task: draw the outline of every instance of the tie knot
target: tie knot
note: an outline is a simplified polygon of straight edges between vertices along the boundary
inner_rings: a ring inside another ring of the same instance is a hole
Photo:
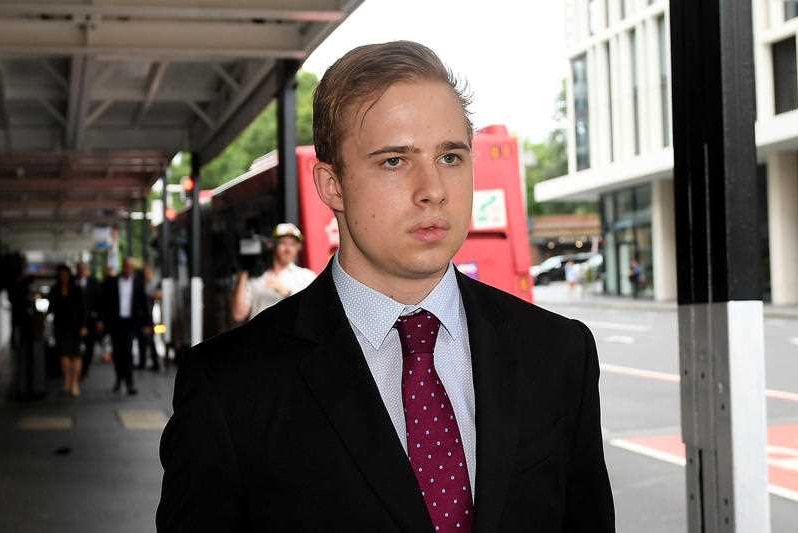
[[[437,317],[433,314],[421,308],[419,311],[411,315],[403,316],[399,317],[396,323],[396,327],[398,331],[401,343],[403,356],[407,356],[413,354],[432,354],[434,350],[440,323]]]

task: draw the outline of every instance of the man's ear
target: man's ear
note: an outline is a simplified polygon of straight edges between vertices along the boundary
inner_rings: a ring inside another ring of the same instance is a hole
[[[330,164],[321,162],[317,162],[314,166],[313,170],[314,184],[321,200],[335,212],[341,212],[344,210],[343,197],[343,193],[340,179]]]

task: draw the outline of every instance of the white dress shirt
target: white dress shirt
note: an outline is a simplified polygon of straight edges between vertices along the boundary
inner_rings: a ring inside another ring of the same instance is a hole
[[[402,350],[397,330],[394,326],[399,316],[411,314],[422,308],[434,314],[441,323],[434,351],[434,365],[450,399],[463,443],[471,487],[471,495],[475,494],[476,451],[475,402],[471,357],[466,316],[452,263],[441,280],[427,297],[417,305],[405,305],[369,287],[350,276],[342,267],[336,253],[332,267],[333,280],[346,315],[360,345],[367,363],[388,413],[403,447],[407,451],[406,426],[401,388],[402,376]]]
[[[119,298],[119,317],[123,319],[131,318],[133,290],[133,277],[131,276],[127,277],[119,276],[118,280]]]

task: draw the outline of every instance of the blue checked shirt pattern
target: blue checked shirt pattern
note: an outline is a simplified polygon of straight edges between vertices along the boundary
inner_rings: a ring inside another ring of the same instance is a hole
[[[402,349],[398,333],[394,326],[399,316],[411,314],[422,308],[434,314],[441,324],[434,351],[434,365],[450,399],[463,443],[471,488],[471,495],[475,494],[476,451],[475,401],[470,348],[466,316],[452,263],[441,280],[426,298],[417,305],[405,305],[369,287],[350,276],[342,267],[336,254],[333,261],[332,272],[334,283],[346,315],[360,345],[366,361],[402,445],[407,453],[406,429],[402,396]]]

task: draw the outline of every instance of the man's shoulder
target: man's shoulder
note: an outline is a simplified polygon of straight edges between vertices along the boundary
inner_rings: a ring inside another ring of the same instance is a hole
[[[297,318],[298,298],[290,297],[266,309],[241,325],[207,339],[193,348],[186,357],[192,358],[192,364],[217,368],[238,368],[270,361],[276,364],[281,360],[289,359],[298,352],[290,350],[292,343],[295,339],[294,332]]]

